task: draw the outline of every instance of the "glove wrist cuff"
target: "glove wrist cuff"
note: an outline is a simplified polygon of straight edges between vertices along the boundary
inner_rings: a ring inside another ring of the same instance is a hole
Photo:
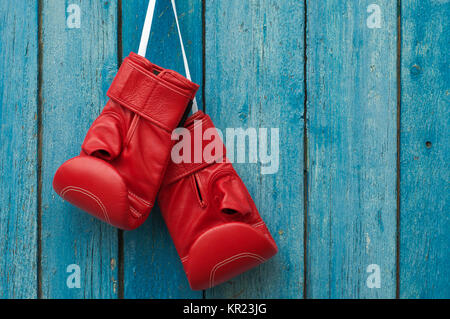
[[[133,53],[132,53],[123,62],[107,93],[111,99],[157,125],[170,132],[176,128],[190,100],[192,100],[195,94],[198,89],[198,85],[190,81],[181,75],[174,71],[162,68],[152,63],[146,59]]]
[[[187,147],[190,155],[186,158],[182,157],[181,163],[173,163],[173,157],[169,167],[167,170],[164,181],[165,185],[169,184],[194,173],[206,167],[214,164],[223,165],[229,161],[226,157],[226,149],[219,134],[209,116],[199,111],[187,119],[184,126],[188,130],[181,131],[182,140],[177,142],[182,144],[185,153]],[[188,132],[190,133],[184,136]]]

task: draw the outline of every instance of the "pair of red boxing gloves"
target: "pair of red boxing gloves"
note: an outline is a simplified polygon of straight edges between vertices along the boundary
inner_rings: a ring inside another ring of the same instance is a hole
[[[224,146],[209,116],[199,111],[184,121],[199,86],[180,74],[153,64],[144,57],[131,53],[123,62],[107,94],[110,99],[99,116],[91,126],[82,145],[81,154],[61,165],[55,174],[53,182],[54,190],[64,199],[100,219],[120,229],[129,230],[135,229],[146,220],[157,198],[164,218],[181,260],[192,290],[198,290],[213,287],[265,261],[277,252],[277,247],[245,186],[227,159]],[[194,130],[206,133],[215,146],[215,151],[207,153],[205,145],[195,145]],[[183,151],[180,162],[174,147],[177,136]],[[181,124],[184,128],[175,130]]]

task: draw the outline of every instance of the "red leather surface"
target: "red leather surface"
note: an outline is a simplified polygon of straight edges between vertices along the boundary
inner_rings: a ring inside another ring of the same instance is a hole
[[[244,184],[224,155],[220,156],[213,154],[214,162],[209,158],[204,158],[198,163],[170,163],[158,196],[159,205],[183,265],[192,289],[198,290],[211,287],[227,280],[259,264],[274,255],[277,251],[276,245]],[[210,117],[199,111],[186,121],[185,126],[191,133],[191,138],[182,142],[192,145],[194,137],[194,127],[201,127],[203,132],[214,127]],[[217,148],[222,150],[225,155],[224,145],[215,129],[215,140],[221,144]],[[206,142],[198,151],[203,151],[209,142]],[[191,152],[191,161],[195,160],[195,152]]]
[[[185,261],[184,266],[192,289],[197,290],[209,288],[222,283],[256,266],[270,258],[277,252],[277,247],[272,241],[267,239],[263,233],[246,224],[237,222],[230,222],[210,229],[201,235],[194,243],[190,249],[189,258]],[[206,273],[210,276],[208,278],[204,277]]]
[[[95,157],[87,156],[83,157],[79,156],[69,160],[60,167],[53,181],[54,190],[64,199],[70,199],[71,203],[80,208],[89,212],[96,217],[110,223],[127,225],[131,222],[126,220],[131,217],[127,214],[123,214],[122,211],[127,211],[129,206],[127,192],[127,187],[115,168],[107,162]]]
[[[110,98],[99,117],[94,121],[85,138],[80,156],[66,162],[55,173],[53,184],[55,191],[66,200],[104,221],[116,227],[127,230],[136,228],[144,222],[152,208],[169,160],[172,146],[171,133],[180,121],[190,101],[196,93],[198,86],[172,70],[164,69],[135,54],[131,53],[123,62],[108,92]]]

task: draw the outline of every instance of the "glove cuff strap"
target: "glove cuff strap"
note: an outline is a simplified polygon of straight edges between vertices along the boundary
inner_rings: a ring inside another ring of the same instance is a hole
[[[165,177],[164,184],[170,184],[184,177],[192,174],[210,165],[217,164],[228,163],[226,156],[226,149],[219,134],[209,116],[199,111],[186,120],[184,133],[182,130],[180,135],[183,135],[182,140],[176,143],[182,143],[184,152],[189,147],[191,156],[180,163],[174,163],[173,158],[169,168],[167,169]]]
[[[176,128],[190,100],[192,100],[199,86],[181,75],[171,70],[164,69],[152,63],[146,59],[133,53],[132,53],[123,62],[107,93],[111,99],[157,125],[170,132]]]

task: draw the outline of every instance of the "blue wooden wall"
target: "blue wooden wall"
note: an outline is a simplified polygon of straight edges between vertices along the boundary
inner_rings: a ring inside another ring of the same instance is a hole
[[[156,207],[143,227],[131,232],[118,231],[66,203],[52,191],[51,181],[58,166],[78,153],[86,131],[104,106],[107,90],[123,58],[137,49],[147,5],[147,0],[21,0],[0,2],[0,186],[0,298],[450,298],[450,243],[449,170],[450,84],[449,31],[450,0],[328,0],[324,1],[272,0],[177,0],[177,7],[193,80],[201,85],[197,100],[219,128],[279,128],[280,144],[279,172],[262,176],[260,163],[238,163],[234,166],[245,182],[278,245],[279,253],[267,263],[215,288],[204,291],[191,291],[165,225]],[[147,56],[154,63],[184,73],[173,14],[168,0],[158,0]],[[78,265],[81,273],[80,288],[68,288],[68,265]],[[379,269],[380,287],[367,284],[374,268]],[[80,24],[73,23],[74,3],[80,10]]]

